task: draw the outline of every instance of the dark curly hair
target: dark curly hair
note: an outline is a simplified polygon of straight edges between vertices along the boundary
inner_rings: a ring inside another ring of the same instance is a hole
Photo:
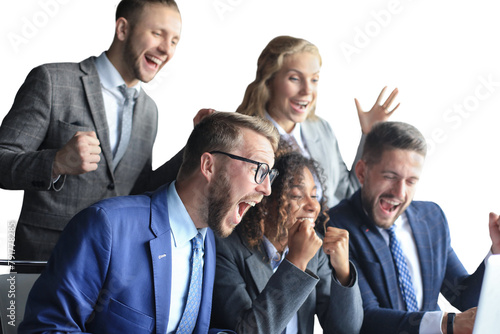
[[[272,194],[268,197],[264,197],[261,203],[247,212],[241,223],[242,234],[250,246],[254,247],[258,245],[267,231],[266,236],[269,240],[276,240],[277,237],[287,233],[285,226],[290,212],[290,199],[289,195],[292,187],[297,178],[301,178],[305,166],[310,170],[316,181],[320,182],[324,194],[324,177],[318,163],[315,160],[305,157],[299,152],[291,151],[290,146],[281,139],[276,156],[274,168],[279,171],[279,175],[274,181],[272,185]],[[323,196],[320,202],[321,212],[316,223],[323,226],[328,220],[326,201],[327,199]]]

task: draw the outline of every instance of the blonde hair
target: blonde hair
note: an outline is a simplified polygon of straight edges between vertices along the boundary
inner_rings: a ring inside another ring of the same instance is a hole
[[[256,116],[265,117],[265,112],[271,97],[269,85],[278,71],[282,68],[285,57],[302,52],[308,52],[318,57],[321,66],[322,61],[317,47],[306,40],[289,36],[278,36],[270,41],[264,49],[258,59],[256,77],[254,81],[248,85],[242,102],[236,111],[240,113],[252,116]],[[308,117],[315,118],[315,104],[309,112]]]

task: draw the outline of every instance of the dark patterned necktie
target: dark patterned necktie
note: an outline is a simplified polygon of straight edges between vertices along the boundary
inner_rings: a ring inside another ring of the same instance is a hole
[[[390,248],[397,271],[398,280],[400,289],[408,312],[414,312],[418,311],[418,306],[415,293],[412,282],[411,275],[409,271],[405,257],[400,246],[400,244],[395,234],[394,225],[392,225],[389,229],[385,230],[388,232],[390,239]]]

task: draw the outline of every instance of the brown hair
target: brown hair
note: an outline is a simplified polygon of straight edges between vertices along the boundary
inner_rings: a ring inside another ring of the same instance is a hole
[[[269,83],[273,80],[276,73],[282,68],[285,57],[294,54],[304,52],[308,52],[318,57],[321,67],[321,58],[318,48],[313,44],[306,40],[289,36],[278,36],[270,41],[264,49],[258,59],[256,77],[254,81],[248,85],[242,102],[236,111],[247,115],[264,117],[267,106],[271,98]],[[315,104],[309,112],[308,117],[315,118]]]
[[[137,19],[146,5],[159,4],[164,5],[171,8],[175,10],[180,14],[179,9],[175,0],[123,0],[118,4],[115,16],[115,20],[121,17],[125,18],[130,23],[132,27],[135,25]]]
[[[215,150],[229,152],[235,147],[241,146],[242,137],[241,128],[250,129],[262,135],[268,139],[273,147],[273,151],[277,150],[279,139],[279,134],[275,127],[268,120],[232,112],[217,112],[204,118],[193,130],[184,149],[183,158],[183,163],[179,172],[178,178],[186,177],[194,172],[200,165],[200,158],[203,153]]]
[[[415,151],[425,157],[427,152],[427,147],[425,138],[419,130],[413,126],[409,124],[401,122],[392,122],[388,121],[375,124],[366,137],[363,150],[362,159],[368,164],[378,163],[385,151],[396,149]]]

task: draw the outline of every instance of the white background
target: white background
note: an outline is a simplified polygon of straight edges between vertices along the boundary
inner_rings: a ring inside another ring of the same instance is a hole
[[[317,114],[330,122],[339,140],[346,165],[351,165],[360,136],[360,130],[353,99],[357,97],[366,110],[370,109],[383,86],[388,85],[388,93],[397,86],[401,92],[396,100],[402,104],[392,119],[411,123],[421,130],[429,141],[430,149],[416,199],[435,201],[441,205],[448,217],[454,248],[468,270],[473,271],[488,251],[490,244],[487,225],[489,211],[500,212],[498,167],[499,163],[498,134],[500,95],[500,55],[498,7],[492,0],[463,1],[398,0],[327,1],[267,0],[178,0],[183,20],[182,38],[174,58],[146,88],[159,107],[159,130],[154,150],[154,167],[159,166],[183,146],[192,128],[192,118],[200,108],[208,107],[233,112],[241,102],[246,86],[254,79],[258,54],[274,36],[286,34],[307,39],[319,47],[323,60],[318,98]],[[109,47],[113,36],[115,11],[118,0],[25,0],[5,2],[0,14],[0,74],[0,120],[8,113],[18,89],[31,69],[41,63],[67,61],[78,62],[92,55],[98,55]],[[0,190],[0,257],[7,257],[6,235],[8,222],[17,220],[22,201],[22,191]]]

